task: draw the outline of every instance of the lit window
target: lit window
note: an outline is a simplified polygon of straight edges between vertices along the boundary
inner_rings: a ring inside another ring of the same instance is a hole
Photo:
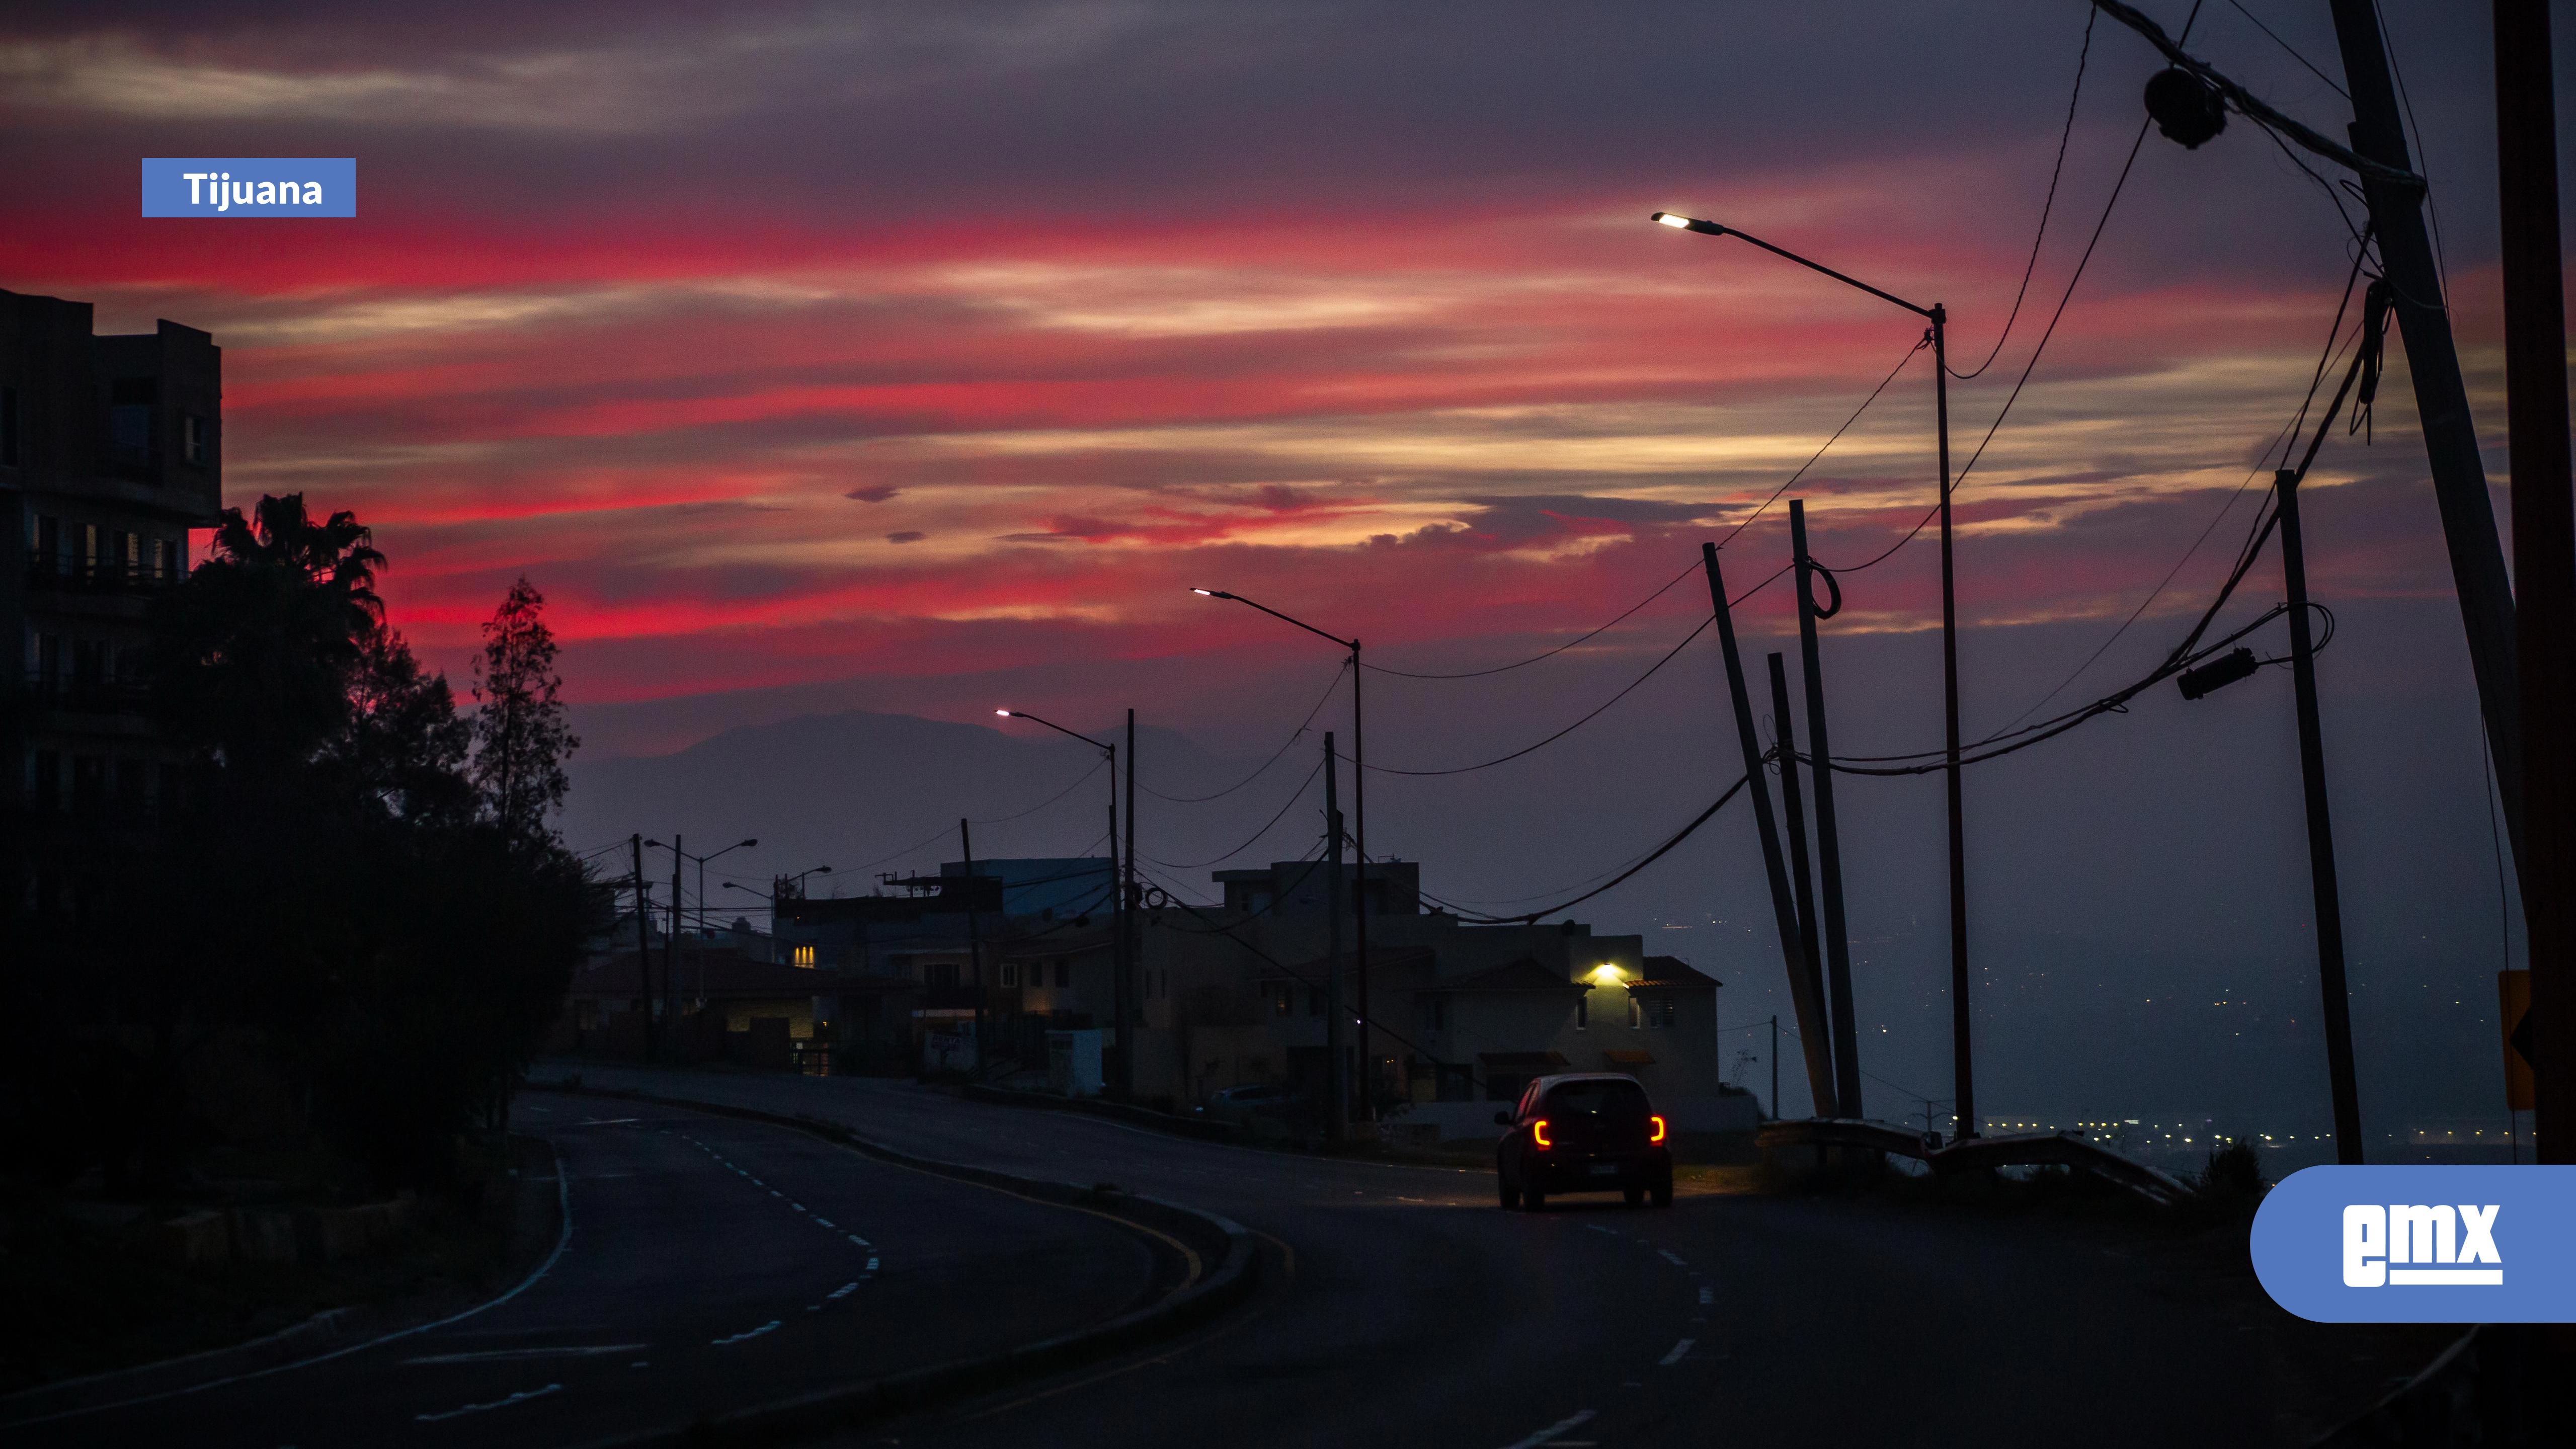
[[[816,947],[812,944],[796,944],[792,950],[792,964],[797,967],[812,968],[816,966]]]

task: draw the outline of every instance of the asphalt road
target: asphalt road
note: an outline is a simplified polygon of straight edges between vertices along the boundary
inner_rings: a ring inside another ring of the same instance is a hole
[[[802,1133],[736,1119],[531,1092],[518,1105],[520,1125],[555,1142],[572,1223],[561,1254],[516,1295],[461,1320],[325,1361],[35,1424],[17,1424],[0,1408],[0,1440],[17,1449],[54,1445],[181,1445],[204,1449],[406,1445],[490,1448],[584,1443],[878,1375],[984,1353],[1097,1323],[1149,1300],[1176,1271],[1177,1256],[1112,1220],[866,1159]],[[115,1400],[113,1380],[93,1397]]]
[[[585,1068],[586,1082],[831,1118],[878,1142],[924,1156],[1088,1184],[1100,1180],[1226,1214],[1261,1234],[1272,1257],[1262,1296],[1206,1331],[1166,1347],[967,1405],[848,1435],[849,1444],[1208,1446],[1396,1444],[1491,1449],[1599,1446],[2290,1443],[2301,1427],[2258,1325],[2177,1277],[2172,1264],[2079,1231],[1818,1199],[1686,1196],[1672,1210],[1626,1209],[1615,1197],[1555,1199],[1542,1215],[1499,1211],[1490,1173],[1327,1160],[1191,1141],[1080,1114],[979,1105],[895,1082]]]

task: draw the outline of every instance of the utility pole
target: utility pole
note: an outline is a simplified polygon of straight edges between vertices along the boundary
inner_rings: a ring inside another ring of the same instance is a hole
[[[1125,770],[1126,812],[1123,877],[1113,883],[1118,890],[1122,907],[1117,923],[1126,959],[1126,969],[1131,977],[1142,971],[1142,938],[1137,926],[1138,897],[1136,851],[1136,811],[1137,749],[1135,711],[1127,709]],[[1132,1052],[1121,1052],[1122,1087],[1132,1093],[1134,1064]],[[1140,993],[1131,984],[1130,999],[1136,1017],[1141,1021]],[[1122,1046],[1128,1041],[1130,1024],[1122,1022],[1120,1037]],[[1188,1080],[1184,1063],[1184,1085]]]
[[[2338,884],[2325,775],[2301,524],[2297,499],[2300,471],[2286,469],[2276,472],[2276,493],[2291,640],[2297,722],[2310,857],[2315,926],[2338,1160],[2345,1165],[2363,1161]]]
[[[2494,20],[2509,441],[2522,739],[2537,746],[2525,756],[2521,815],[2526,836],[2518,853],[2531,992],[2536,1157],[2541,1163],[2576,1164],[2576,773],[2565,748],[2576,713],[2576,499],[2572,495],[2550,18],[2545,0],[2494,0]]]
[[[979,893],[971,844],[970,821],[960,818],[961,849],[964,859],[966,899],[970,950],[970,972],[973,994],[974,1059],[970,1072],[979,1075],[986,1059],[984,982],[980,944],[980,918],[977,906]]]
[[[1815,564],[1808,551],[1802,499],[1789,504],[1795,572],[1796,594],[1814,784],[1828,985],[1832,995],[1834,1064],[1839,1115],[1855,1118],[1863,1116],[1863,1098],[1857,1058],[1856,1030],[1828,731],[1816,626],[1818,619],[1840,611],[1840,596],[1831,574]],[[1820,575],[1836,593],[1833,607],[1820,613],[1812,596],[1812,583]]]
[[[666,950],[662,1008],[672,1025],[676,1029],[676,996],[677,990],[676,951],[680,934],[685,856],[682,837],[676,832],[672,843],[673,859],[672,896],[670,907],[671,930],[666,941]]]
[[[1345,1140],[1349,1118],[1347,1070],[1343,1040],[1340,953],[1343,906],[1343,835],[1338,800],[1334,734],[1328,731],[1325,736],[1325,787],[1327,814],[1328,928],[1326,962],[1326,1041],[1328,1097],[1327,1137],[1336,1144]]]
[[[1365,832],[1365,752],[1361,696],[1363,672],[1358,638],[1351,641],[1355,781],[1354,851],[1355,975],[1357,1002],[1357,1083],[1359,1112],[1365,1120],[1375,1121],[1376,1066],[1371,1047],[1368,863]]]
[[[1774,652],[1767,655],[1776,725],[1782,788],[1782,808],[1786,820],[1790,860],[1798,913],[1801,943],[1817,999],[1824,1000],[1817,916],[1811,877],[1803,801],[1797,775],[1796,737],[1782,654]]]
[[[1775,1012],[1770,1018],[1771,1046],[1771,1104],[1772,1116],[1779,1119],[1779,1041],[1778,1018]]]
[[[1108,812],[1110,864],[1110,926],[1112,934],[1112,1005],[1114,1033],[1107,1073],[1109,1084],[1122,1092],[1132,1092],[1133,1076],[1131,1051],[1134,1035],[1131,1018],[1134,1014],[1131,941],[1127,928],[1127,913],[1130,908],[1121,874],[1117,761],[1114,747],[1108,752],[1112,777]],[[1133,768],[1131,756],[1127,778],[1132,781]]]
[[[1703,557],[1740,746],[1799,1035],[1815,1116],[1833,1116],[1835,1100],[1829,1020],[1825,1011],[1816,958],[1804,943],[1772,809],[1763,753],[1756,731],[1716,543],[1703,542]],[[1774,1113],[1779,1109],[1775,1086]]]
[[[649,951],[649,921],[646,888],[642,860],[642,837],[637,833],[629,838],[632,853],[639,968],[639,1006],[643,1016],[642,1049],[645,1060],[651,1061],[654,1056],[653,990]]]
[[[1942,603],[1950,956],[1953,1002],[1954,1091],[1961,1137],[1972,1135],[1973,1066],[1969,990],[1967,900],[1964,852],[1963,800],[1952,516],[1952,489],[1947,402],[1946,307],[1936,302],[1930,310],[1930,334],[1935,354],[1940,479],[1939,508]],[[1818,770],[1830,768],[1819,750]]]
[[[2423,190],[2365,170],[2360,177],[2404,343],[2507,826],[2517,862],[2524,851],[2526,750],[2517,678],[2515,600],[2507,575],[2443,292],[2422,215]],[[2359,156],[2402,172],[2412,168],[2374,0],[2332,0],[2331,9],[2355,116],[2349,134]],[[2510,226],[2504,241],[2509,268],[2517,238]],[[2554,236],[2544,265],[2559,266]],[[2509,352],[2514,308],[2507,306]],[[2553,149],[2542,132],[2543,153]]]

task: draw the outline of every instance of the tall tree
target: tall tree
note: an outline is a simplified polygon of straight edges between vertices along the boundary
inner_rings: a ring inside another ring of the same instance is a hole
[[[490,813],[514,845],[550,839],[545,817],[562,802],[570,786],[563,764],[580,742],[568,729],[555,662],[558,648],[543,617],[544,596],[523,576],[516,581],[493,617],[482,626],[484,653],[476,668],[474,695],[481,705],[474,726],[476,751],[470,773]]]
[[[381,628],[382,606],[373,586],[384,556],[372,547],[370,531],[345,510],[318,521],[307,512],[302,495],[263,496],[247,519],[239,509],[225,510],[210,558],[158,605],[155,678],[158,705],[174,730],[246,776],[265,782],[306,761],[349,716],[347,685],[367,638]]]

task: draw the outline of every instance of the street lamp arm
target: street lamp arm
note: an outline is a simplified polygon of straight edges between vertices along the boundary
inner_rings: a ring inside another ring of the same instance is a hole
[[[2426,183],[2419,174],[2365,158],[2280,112],[2209,65],[2188,54],[2150,18],[2121,0],[2093,0],[2095,8],[2141,35],[2175,65],[2215,89],[2245,115],[2277,131],[2314,154],[2333,161],[2369,179],[2417,193],[2425,191]]]
[[[1651,218],[1660,223],[1711,236],[1733,236],[1790,261],[1835,279],[1928,319],[1935,319],[1935,309],[1922,307],[1843,273],[1735,228],[1702,219],[1682,217],[1675,213],[1655,212]]]
[[[997,709],[996,714],[1003,717],[1027,720],[1038,724],[1103,751],[1106,756],[1115,757],[1115,746],[1098,741],[1028,712],[1008,709]]]
[[[1222,591],[1196,589],[1192,591],[1210,597],[1242,603],[1272,617],[1348,649],[1357,650],[1360,646],[1357,640],[1341,638],[1279,611],[1242,596]]]

